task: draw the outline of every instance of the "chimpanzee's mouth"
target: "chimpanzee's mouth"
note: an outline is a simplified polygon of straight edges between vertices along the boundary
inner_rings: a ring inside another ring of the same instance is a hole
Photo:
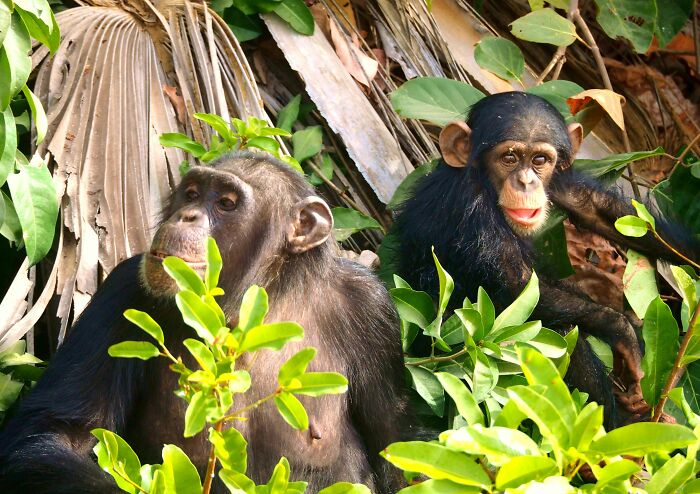
[[[194,269],[204,269],[206,266],[206,261],[199,259],[192,259],[182,255],[175,255],[180,258],[189,266]],[[153,250],[148,253],[151,259],[157,262],[162,262],[167,257],[171,256],[172,254],[159,250]]]
[[[542,214],[542,208],[530,209],[514,209],[504,208],[505,212],[509,215],[512,220],[521,225],[526,226],[531,226],[534,224],[538,223]]]

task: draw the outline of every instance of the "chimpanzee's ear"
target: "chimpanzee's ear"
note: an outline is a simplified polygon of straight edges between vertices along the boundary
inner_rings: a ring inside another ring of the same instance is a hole
[[[442,130],[439,136],[439,145],[442,156],[445,162],[450,166],[458,168],[465,167],[467,163],[471,147],[470,140],[471,129],[464,121],[456,121],[448,124]]]
[[[310,196],[300,201],[295,205],[292,217],[292,221],[289,225],[287,231],[288,250],[293,253],[299,254],[324,243],[331,234],[333,226],[333,218],[329,206],[321,198],[314,196]]]
[[[573,123],[568,125],[568,132],[571,143],[571,150],[572,160],[578,152],[583,141],[583,128],[581,124],[577,123]]]

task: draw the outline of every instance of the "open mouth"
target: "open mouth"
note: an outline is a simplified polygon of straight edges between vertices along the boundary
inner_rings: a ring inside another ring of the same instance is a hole
[[[206,266],[206,261],[197,259],[192,259],[182,256],[178,255],[175,257],[180,257],[187,265],[194,269],[204,269]],[[148,253],[151,259],[158,262],[162,262],[165,258],[170,256],[174,254],[172,254],[162,251],[158,250],[154,250]]]
[[[512,209],[504,208],[506,213],[509,215],[512,220],[521,225],[526,226],[530,226],[538,222],[542,214],[542,208],[530,209]]]

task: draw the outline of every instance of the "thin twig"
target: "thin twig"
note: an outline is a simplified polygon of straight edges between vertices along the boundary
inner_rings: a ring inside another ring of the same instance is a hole
[[[210,452],[204,482],[202,489],[202,494],[209,494],[215,474],[214,469],[215,471],[216,461],[215,446],[213,443],[210,448]],[[223,420],[219,420],[215,426],[215,430],[220,433],[223,427]]]
[[[580,10],[576,9],[572,14],[574,20],[581,30],[583,35],[588,43],[597,66],[605,88],[613,92],[614,90],[606,68],[605,63],[598,46],[588,26],[580,13]],[[641,201],[641,194],[630,164],[627,167],[628,176],[636,199]],[[631,151],[631,146],[626,129],[622,129],[623,140],[626,153]]]
[[[697,143],[700,142],[700,134],[695,136],[695,137],[683,151],[678,158],[673,157],[676,161],[669,175],[670,177],[679,165],[684,166],[686,165],[683,162],[686,156]]]
[[[670,374],[661,393],[661,398],[654,409],[652,420],[657,423],[662,415],[665,404],[667,402],[669,393],[676,385],[684,373],[685,366],[681,366],[681,361],[686,352],[691,339],[694,333],[694,328],[700,313],[700,304],[697,304],[689,323],[688,328],[679,349]]]
[[[695,268],[700,270],[700,265],[687,257],[668,243],[654,230],[651,230],[655,238],[660,241],[663,245],[675,254],[685,262],[689,264]]]
[[[567,46],[565,45],[558,47],[550,61],[538,78],[535,85],[538,85],[542,83],[547,75],[556,67],[552,80],[558,79],[561,68],[564,62]],[[573,17],[574,12],[578,11],[578,0],[570,0],[567,16],[567,20],[571,21]]]
[[[431,357],[416,361],[410,362],[406,362],[406,365],[417,366],[423,365],[429,363],[441,362],[450,361],[467,353],[468,349],[465,348],[453,354],[444,356],[435,357]]]

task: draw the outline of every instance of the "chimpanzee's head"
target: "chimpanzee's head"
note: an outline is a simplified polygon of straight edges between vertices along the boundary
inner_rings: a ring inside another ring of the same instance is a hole
[[[328,205],[317,196],[302,176],[280,161],[268,156],[250,153],[238,153],[223,157],[210,166],[196,166],[187,173],[171,197],[162,222],[155,235],[149,252],[145,254],[142,269],[145,284],[153,294],[172,296],[178,291],[175,283],[164,271],[162,261],[167,255],[180,257],[198,272],[203,273],[205,267],[207,236],[214,236],[223,257],[222,287],[228,292],[227,285],[232,288],[256,278],[276,276],[292,258],[304,255],[323,255],[331,248],[333,219]]]
[[[507,92],[492,95],[482,99],[472,107],[466,122],[458,121],[448,124],[441,132],[439,142],[442,155],[446,165],[458,168],[475,166],[483,167],[498,195],[500,206],[508,223],[515,232],[521,235],[531,234],[539,229],[546,219],[548,206],[547,187],[557,167],[566,168],[570,165],[583,140],[583,130],[580,124],[574,123],[567,126],[563,118],[555,107],[540,97],[522,92]]]

